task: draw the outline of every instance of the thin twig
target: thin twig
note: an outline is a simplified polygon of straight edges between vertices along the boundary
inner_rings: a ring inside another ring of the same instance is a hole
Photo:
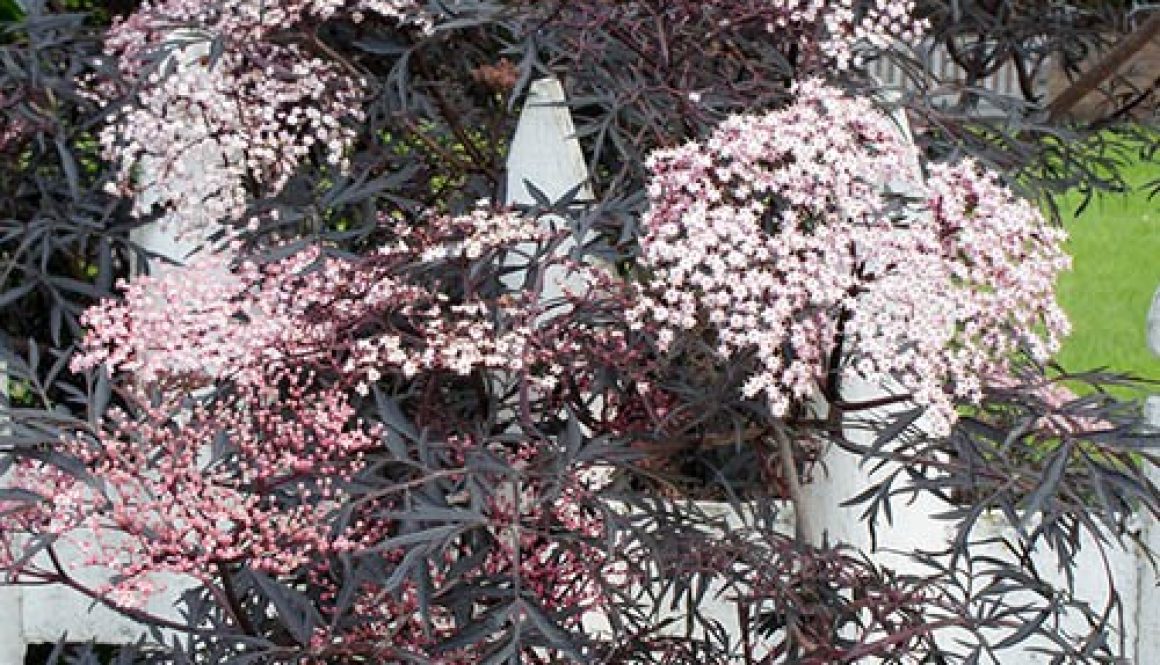
[[[117,613],[136,621],[182,633],[202,634],[207,632],[190,626],[172,621],[140,609],[123,606],[77,580],[68,573],[52,545],[48,545],[45,550],[55,570],[53,573],[30,570],[24,571],[20,574],[32,576],[51,583],[64,585]]]

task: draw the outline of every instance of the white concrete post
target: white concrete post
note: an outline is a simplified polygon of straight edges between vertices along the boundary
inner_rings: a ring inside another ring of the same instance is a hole
[[[590,202],[593,198],[589,174],[562,86],[557,79],[549,77],[532,82],[509,149],[507,164],[506,205],[535,205],[537,201],[527,183],[531,184],[553,203],[578,186],[577,203]],[[564,266],[554,265],[545,272],[543,287],[538,297],[547,302],[561,299],[566,288],[579,289],[584,287],[584,281],[569,277]],[[526,270],[511,273],[504,281],[509,287],[518,288],[526,279]],[[558,231],[566,221],[554,215],[545,215],[541,224]],[[576,238],[568,237],[558,249],[558,255],[568,255],[576,246]],[[516,253],[534,251],[535,245],[526,244],[516,247]]]
[[[6,580],[0,577],[0,665],[22,665],[25,655],[26,647],[23,628],[23,602],[22,587],[5,584]],[[6,363],[0,363],[0,408],[5,409],[9,408],[9,387]],[[8,416],[6,412],[0,418],[0,423],[8,422]],[[7,434],[7,426],[3,427]]]
[[[1160,663],[1160,571],[1142,552],[1138,557],[1139,579],[1139,592],[1137,602],[1138,612],[1136,625],[1137,637],[1137,654],[1136,665],[1146,665],[1152,663]],[[1146,323],[1148,345],[1154,354],[1160,356],[1160,288],[1156,289]],[[1160,524],[1150,512],[1142,511],[1142,544],[1153,556],[1160,557]],[[1160,430],[1160,394],[1148,398],[1146,405],[1146,417],[1151,424]],[[1153,467],[1148,472],[1153,482],[1160,484],[1160,469]]]

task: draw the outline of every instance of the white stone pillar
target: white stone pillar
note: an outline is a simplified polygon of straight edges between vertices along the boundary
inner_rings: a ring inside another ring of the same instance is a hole
[[[1160,523],[1149,511],[1142,511],[1142,545],[1147,551],[1138,554],[1139,581],[1137,604],[1139,611],[1136,618],[1136,665],[1145,665],[1151,663],[1160,663],[1160,570],[1148,559],[1147,552],[1160,558]],[[1154,354],[1160,356],[1160,287],[1154,295],[1146,323],[1148,345]],[[1148,398],[1145,408],[1147,420],[1160,431],[1160,394]],[[1147,470],[1154,483],[1160,484],[1160,469],[1153,467]]]
[[[23,665],[26,648],[24,637],[22,609],[23,605],[22,588],[18,586],[5,584],[5,580],[0,577],[0,665]],[[5,409],[9,407],[7,364],[0,361],[0,408]],[[0,422],[6,422],[9,416],[5,413],[0,418]]]
[[[590,202],[593,198],[588,170],[561,83],[556,78],[541,78],[531,83],[509,150],[507,162],[506,205],[535,205],[537,201],[528,183],[554,203],[578,187],[575,202],[579,204]],[[582,289],[584,281],[569,277],[564,266],[553,265],[546,271],[539,297],[548,303],[563,297],[565,288]],[[546,215],[542,220],[543,225],[553,230],[566,228],[566,220],[554,215]],[[510,288],[518,288],[526,279],[526,270],[512,272],[504,281]],[[577,246],[575,237],[568,237],[558,249],[557,255],[567,255]],[[535,245],[526,244],[516,247],[517,253],[535,250]],[[513,257],[511,261],[522,261],[520,257]]]

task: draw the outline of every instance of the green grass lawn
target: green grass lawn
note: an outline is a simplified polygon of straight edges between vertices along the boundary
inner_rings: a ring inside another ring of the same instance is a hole
[[[1107,196],[1095,199],[1081,215],[1067,220],[1066,226],[1071,236],[1068,247],[1074,259],[1073,270],[1062,277],[1059,287],[1060,301],[1072,319],[1073,331],[1056,358],[1065,369],[1073,371],[1105,367],[1113,371],[1128,372],[1141,377],[1160,380],[1160,359],[1151,355],[1145,341],[1145,318],[1154,292],[1160,284],[1160,197],[1149,200],[1146,192],[1138,186],[1160,176],[1160,167],[1155,163],[1136,163],[1129,171],[1129,181],[1138,188],[1127,195]],[[1068,202],[1073,210],[1079,200],[1078,196]]]

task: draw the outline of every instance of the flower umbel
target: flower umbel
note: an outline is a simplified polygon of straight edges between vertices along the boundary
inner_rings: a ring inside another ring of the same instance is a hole
[[[1055,348],[1068,323],[1054,299],[1054,279],[1069,263],[1061,248],[1063,232],[1050,226],[1030,204],[1020,200],[976,164],[932,165],[930,179],[905,194],[889,192],[887,183],[905,181],[914,150],[887,116],[867,100],[851,98],[814,80],[798,84],[796,102],[779,112],[731,118],[705,140],[653,154],[642,258],[650,277],[634,316],[660,324],[662,344],[677,338],[680,330],[712,329],[722,358],[752,353],[756,365],[744,387],[745,394],[763,397],[777,417],[828,384],[839,369],[882,386],[902,386],[916,402],[930,407],[936,431],[945,432],[954,418],[956,400],[976,401],[981,395],[978,377],[1000,374],[1024,347],[1041,361]]]

